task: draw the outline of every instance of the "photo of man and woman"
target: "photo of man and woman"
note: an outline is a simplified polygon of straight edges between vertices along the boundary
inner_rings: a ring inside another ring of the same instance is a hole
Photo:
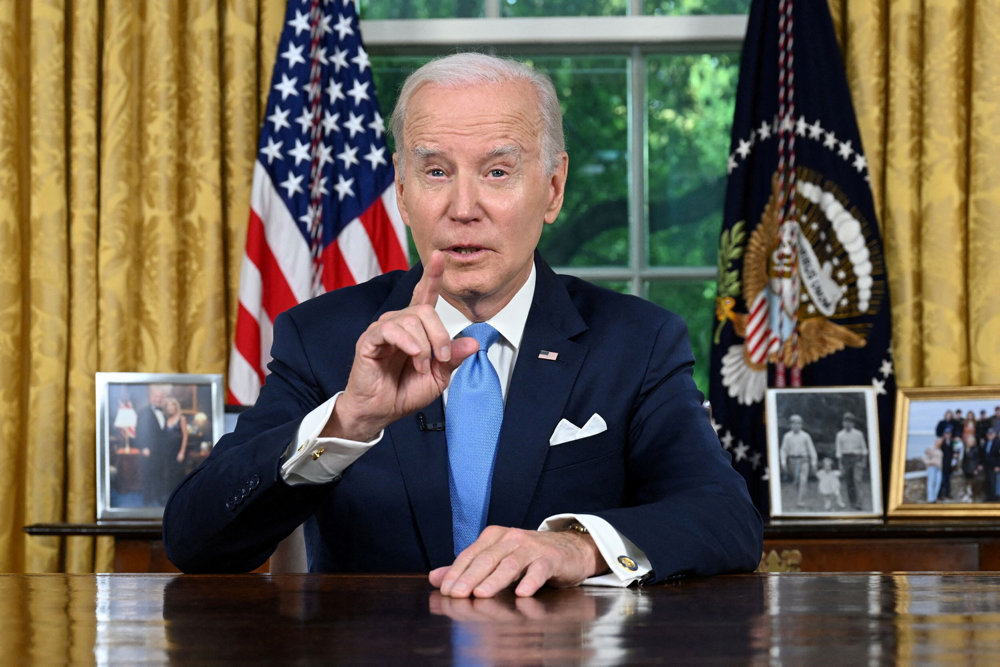
[[[170,494],[180,481],[207,457],[221,430],[221,387],[211,375],[206,382],[198,376],[139,374],[132,381],[128,374],[101,374],[115,377],[98,377],[99,422],[104,424],[98,435],[98,494],[99,516],[102,509],[128,518],[159,515]]]

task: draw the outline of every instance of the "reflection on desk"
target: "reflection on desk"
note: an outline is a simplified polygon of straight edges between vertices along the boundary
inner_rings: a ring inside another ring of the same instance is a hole
[[[713,661],[725,663],[870,664],[899,662],[992,661],[1000,650],[1000,576],[976,573],[920,574],[755,574],[687,580],[641,589],[544,589],[535,598],[518,599],[509,593],[488,601],[443,599],[422,577],[325,575],[0,575],[0,645],[13,664],[92,663],[239,663],[588,664]]]

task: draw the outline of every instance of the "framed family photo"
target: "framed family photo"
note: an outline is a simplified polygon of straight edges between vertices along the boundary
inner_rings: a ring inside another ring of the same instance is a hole
[[[895,517],[949,518],[1000,516],[1000,385],[979,387],[907,388],[898,390],[890,482],[888,515]]]
[[[171,491],[184,477],[207,457],[216,440],[225,431],[222,375],[212,374],[96,373],[97,434],[97,519],[161,519],[164,504]]]
[[[871,386],[769,389],[765,397],[771,517],[862,518],[881,517],[883,513],[880,457],[875,390]]]

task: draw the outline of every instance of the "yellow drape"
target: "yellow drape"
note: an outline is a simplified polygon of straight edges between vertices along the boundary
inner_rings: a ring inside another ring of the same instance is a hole
[[[1000,302],[994,289],[997,262],[1000,257],[1000,13],[999,0],[829,0],[845,56],[846,67],[869,165],[883,234],[893,309],[893,333],[897,381],[902,386],[1000,385]]]
[[[224,372],[232,327],[256,139],[284,10],[284,0],[103,0],[24,0],[0,5],[0,366],[0,571],[103,571],[111,568],[110,539],[27,537],[21,529],[31,522],[93,522],[95,463],[95,371]],[[882,226],[892,297],[896,370],[901,387],[1000,383],[1000,303],[991,290],[1000,222],[1000,0],[829,0],[843,49]]]
[[[21,530],[27,523],[93,522],[95,514],[95,371],[225,372],[245,229],[256,139],[284,11],[284,0],[29,1],[0,2],[0,208],[0,413],[0,571],[103,571],[112,567],[109,539],[28,537]]]

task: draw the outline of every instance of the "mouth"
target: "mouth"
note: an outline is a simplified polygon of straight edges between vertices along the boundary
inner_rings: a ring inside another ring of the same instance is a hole
[[[446,253],[453,257],[461,259],[472,259],[478,257],[486,252],[486,248],[480,246],[468,245],[456,245],[445,249]]]

